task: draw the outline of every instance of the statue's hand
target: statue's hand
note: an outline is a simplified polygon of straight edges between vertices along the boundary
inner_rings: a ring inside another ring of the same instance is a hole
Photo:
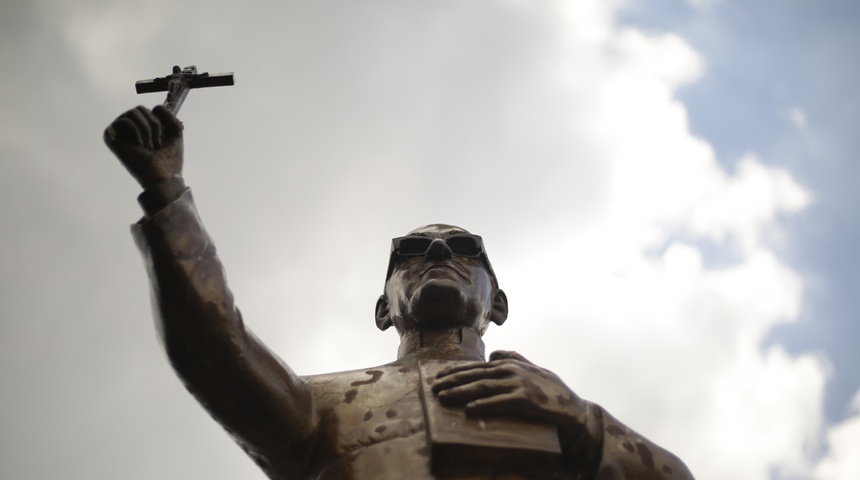
[[[471,362],[457,365],[441,371],[432,386],[432,390],[443,405],[454,407],[461,405],[469,416],[507,416],[548,422],[571,431],[581,431],[587,419],[587,403],[573,392],[554,374],[533,364],[515,352],[498,351],[491,354],[489,362]]]
[[[145,188],[173,177],[181,176],[183,161],[182,123],[163,106],[157,106],[151,111],[143,106],[139,106],[124,113],[108,126],[104,133],[104,140],[109,148],[144,189]]]

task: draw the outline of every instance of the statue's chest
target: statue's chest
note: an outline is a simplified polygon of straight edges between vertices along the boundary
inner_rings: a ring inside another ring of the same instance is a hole
[[[461,409],[443,409],[429,392],[429,380],[435,377],[440,365],[431,363],[421,367],[392,365],[306,378],[313,391],[319,422],[320,433],[313,478],[318,479],[425,480],[447,478],[466,480],[489,479],[503,474],[504,478],[555,479],[568,478],[559,474],[558,442],[555,427],[528,425],[512,420],[467,418]],[[515,474],[524,464],[532,472],[525,475]]]
[[[383,366],[370,369],[338,373],[309,378],[314,393],[324,435],[328,440],[329,453],[338,456],[378,443],[425,433],[425,424],[423,408],[419,395],[419,375],[416,367]]]

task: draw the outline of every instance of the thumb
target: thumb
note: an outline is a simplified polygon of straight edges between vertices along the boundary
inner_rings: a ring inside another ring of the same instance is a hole
[[[183,129],[183,123],[166,108],[162,105],[158,105],[151,110],[161,123],[165,133],[169,137],[176,137],[180,135]]]

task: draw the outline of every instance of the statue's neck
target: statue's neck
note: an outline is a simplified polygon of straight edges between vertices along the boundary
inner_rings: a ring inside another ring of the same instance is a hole
[[[404,332],[401,336],[401,342],[398,352],[398,360],[409,358],[411,360],[466,360],[483,361],[485,357],[484,343],[476,329],[465,327],[447,329],[431,330],[420,330]]]

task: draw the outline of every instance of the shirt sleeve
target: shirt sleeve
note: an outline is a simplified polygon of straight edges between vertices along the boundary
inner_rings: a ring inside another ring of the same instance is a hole
[[[181,177],[176,176],[164,181],[158,183],[149,187],[138,196],[138,202],[147,216],[153,215],[171,203],[179,199],[188,188]]]

